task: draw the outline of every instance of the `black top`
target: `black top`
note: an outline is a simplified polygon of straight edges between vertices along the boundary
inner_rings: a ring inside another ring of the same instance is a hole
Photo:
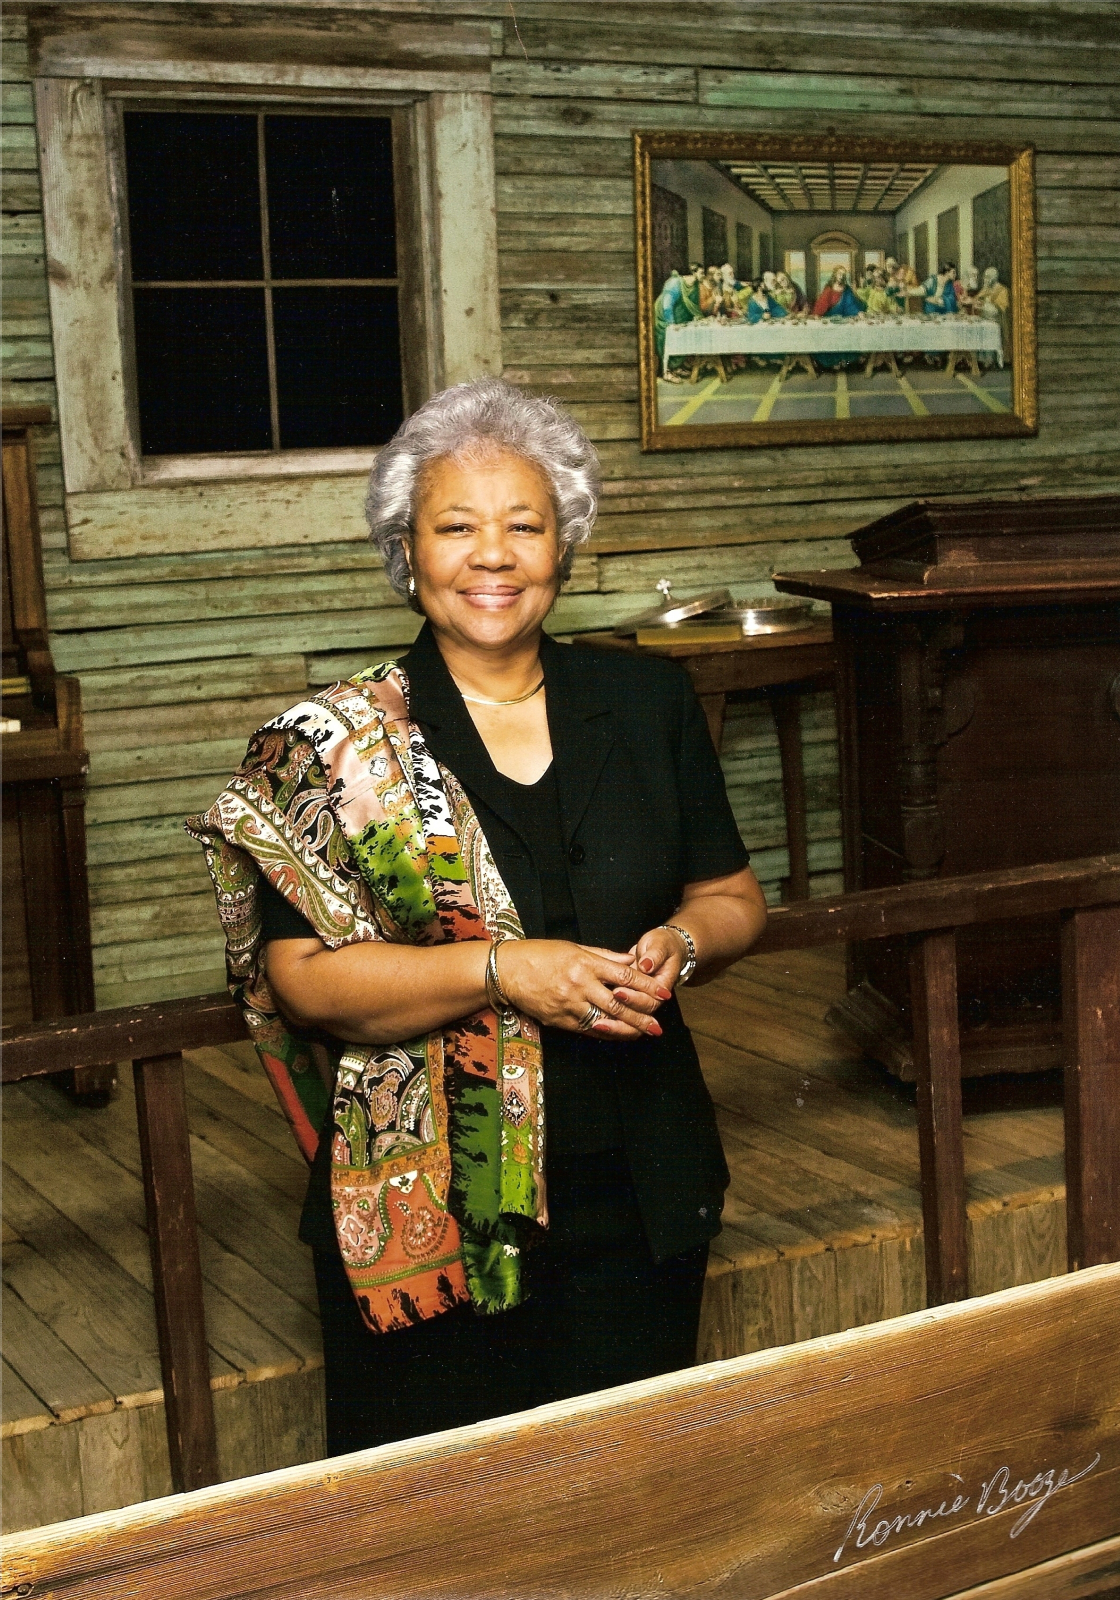
[[[628,950],[642,933],[671,917],[688,883],[735,873],[749,860],[733,818],[705,718],[685,673],[675,663],[541,640],[553,765],[537,785],[518,785],[496,771],[427,625],[400,663],[410,679],[410,710],[436,759],[456,776],[471,801],[528,938],[565,937],[619,951]],[[690,1036],[675,998],[660,1007],[661,1039],[611,1041],[544,1029],[547,1139],[551,1156],[622,1146],[628,1163],[651,1247],[659,1260],[691,1248],[718,1233],[722,1194],[728,1180],[713,1111]],[[300,1237],[317,1244],[324,1227],[333,1238],[326,1201],[330,1164],[324,1142],[316,1162]],[[262,898],[263,937],[314,936],[309,926],[273,891]]]

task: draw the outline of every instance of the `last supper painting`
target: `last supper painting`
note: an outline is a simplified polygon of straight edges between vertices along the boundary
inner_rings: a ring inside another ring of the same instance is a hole
[[[1033,151],[1023,150],[663,133],[634,136],[644,449],[671,449],[1020,434],[1035,429]]]

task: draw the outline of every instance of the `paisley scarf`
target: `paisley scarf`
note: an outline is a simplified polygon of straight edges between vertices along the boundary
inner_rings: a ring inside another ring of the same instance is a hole
[[[342,1258],[364,1320],[374,1332],[405,1327],[470,1300],[479,1312],[498,1312],[520,1302],[520,1250],[537,1226],[546,1226],[541,1048],[536,1023],[518,1014],[485,1010],[421,1037],[392,1046],[351,1045],[294,1026],[282,1016],[268,985],[257,893],[262,875],[305,917],[330,951],[368,939],[422,945],[524,935],[473,809],[454,777],[436,762],[409,716],[407,679],[399,667],[386,662],[301,703],[266,724],[252,737],[242,766],[205,814],[187,819],[187,831],[203,844],[225,934],[228,982],[302,1151],[310,1162],[322,1135],[331,1139],[331,1201]]]

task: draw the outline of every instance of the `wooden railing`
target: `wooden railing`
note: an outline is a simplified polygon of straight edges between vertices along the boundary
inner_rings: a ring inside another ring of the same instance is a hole
[[[1071,1270],[1120,1259],[1120,971],[1120,854],[804,901],[774,909],[753,955],[884,936],[909,936],[928,1304],[964,1299],[968,1295],[967,1240],[956,981],[955,929],[973,923],[1061,913],[1068,1261]],[[182,1060],[183,1051],[245,1039],[245,1024],[230,997],[222,994],[79,1016],[4,1033],[3,1082],[133,1059],[172,1479],[180,1492],[219,1481]]]

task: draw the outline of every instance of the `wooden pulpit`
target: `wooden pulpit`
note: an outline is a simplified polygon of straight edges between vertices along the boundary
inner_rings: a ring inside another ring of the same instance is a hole
[[[56,673],[49,646],[30,429],[51,420],[47,407],[3,409],[3,934],[4,1020],[9,1023],[59,1017],[93,1010],[94,993],[86,867],[84,808],[87,755],[84,748],[79,680]],[[111,1067],[80,1068],[70,1075],[71,1087],[80,1096],[104,1097],[114,1081]]]
[[[831,602],[836,652],[845,888],[854,890],[1116,851],[1120,845],[1120,496],[913,503],[853,535],[858,568],[778,574],[778,589]],[[963,1075],[1046,1070],[1060,1064],[1059,924],[1056,918],[1040,917],[960,932],[959,992]],[[913,1079],[906,943],[900,939],[852,947],[848,998],[833,1016],[899,1077]]]

